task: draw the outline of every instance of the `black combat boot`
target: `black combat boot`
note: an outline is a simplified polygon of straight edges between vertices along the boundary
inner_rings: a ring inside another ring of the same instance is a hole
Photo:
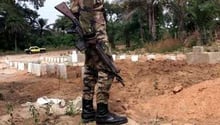
[[[125,117],[119,116],[110,112],[109,112],[108,108],[108,104],[100,103],[98,103],[97,106],[96,120],[96,124],[99,125],[119,125],[124,124],[128,122],[128,119]]]
[[[95,121],[95,115],[96,117],[95,113],[96,114],[94,109],[93,106],[93,100],[87,100],[83,99],[82,102],[82,112],[81,116],[82,120],[83,123],[87,123],[93,121]]]

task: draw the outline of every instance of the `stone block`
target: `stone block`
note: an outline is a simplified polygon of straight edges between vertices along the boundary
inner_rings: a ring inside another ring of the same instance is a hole
[[[40,61],[44,61],[46,59],[44,57],[40,57]]]
[[[13,62],[9,62],[9,66],[12,67],[13,67]]]
[[[24,69],[27,70],[28,70],[28,63],[26,61],[24,64]]]
[[[132,63],[133,62],[137,62],[139,58],[139,56],[137,55],[132,55],[131,58]]]
[[[48,57],[43,58],[46,59],[43,61],[48,62]]]
[[[186,53],[187,60],[186,60],[188,64],[192,64],[205,63],[209,63],[209,54],[207,53],[196,53],[198,54],[194,53],[188,53],[187,55]]]
[[[85,60],[85,55],[80,53],[78,55],[78,62],[84,62]]]
[[[58,56],[56,59],[57,64],[58,63],[60,63],[60,58]]]
[[[58,71],[56,71],[58,78],[67,79],[67,69],[65,64],[58,64],[56,70]]]
[[[203,53],[204,51],[204,47],[202,46],[194,46],[193,49],[193,53],[197,54],[198,53]]]
[[[116,55],[114,54],[113,53],[112,57],[115,62],[116,59]]]
[[[122,60],[126,59],[126,55],[121,55],[120,54],[119,59]]]
[[[147,60],[155,60],[156,58],[156,56],[152,54],[148,55],[147,56]]]
[[[8,59],[5,59],[5,63],[9,65],[9,63],[10,63]]]
[[[24,63],[20,62],[18,64],[18,70],[22,70],[23,72],[24,68]]]
[[[68,58],[65,57],[64,60],[64,62],[68,62]]]
[[[212,64],[219,63],[220,61],[220,52],[209,52],[209,63]]]
[[[17,70],[18,66],[18,62],[14,62],[14,68],[16,68]]]
[[[167,55],[165,58],[167,59],[165,60],[169,60],[176,61],[177,60],[176,56],[171,55]]]
[[[219,63],[220,61],[220,53],[218,52],[205,52],[201,53],[190,53],[186,54],[186,57],[187,63],[192,64],[204,63],[211,64]]]
[[[64,58],[62,56],[60,59],[60,63],[63,63],[64,62]]]
[[[72,64],[73,63],[77,63],[78,61],[78,56],[76,52],[77,51],[73,51],[71,57]]]
[[[47,74],[50,75],[54,75],[56,71],[55,70],[55,64],[48,64],[46,70]]]
[[[50,56],[48,59],[49,62],[52,62],[52,58]]]
[[[41,65],[39,64],[32,64],[32,74],[35,74],[37,76],[41,76]]]
[[[28,63],[28,72],[31,73],[32,71],[32,63]]]
[[[46,63],[42,63],[40,69],[41,67],[41,76],[47,75],[47,64]]]

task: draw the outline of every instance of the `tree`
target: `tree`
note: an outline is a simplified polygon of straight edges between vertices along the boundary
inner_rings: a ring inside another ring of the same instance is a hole
[[[2,12],[4,12],[4,20],[3,24],[4,30],[3,32],[8,36],[6,37],[14,41],[14,48],[17,53],[17,42],[19,34],[21,34],[25,32],[28,27],[25,23],[25,21],[23,17],[22,19],[22,14],[20,10],[17,9],[19,8],[18,5],[12,0],[10,0],[6,1],[2,0],[0,6]]]
[[[63,16],[59,16],[58,19],[57,18],[54,25],[54,29],[55,29],[59,32],[65,33],[64,32],[64,31],[71,28],[72,27],[72,23],[67,17]]]
[[[42,18],[39,18],[37,22],[38,22],[38,27],[39,25],[38,29],[39,29],[40,38],[42,38],[43,30],[44,32],[44,27],[46,26],[47,22],[47,20]]]
[[[202,44],[206,44],[208,41],[210,37],[211,34],[212,36],[213,29],[213,25],[215,25],[217,21],[216,19],[219,19],[220,15],[220,7],[219,9],[220,1],[218,0],[213,0],[209,1],[205,0],[189,0],[188,3],[187,9],[188,15],[188,20],[192,22],[195,26],[195,30],[199,31],[200,35],[200,43]]]
[[[23,32],[24,32],[25,28],[25,24],[23,23],[24,21],[22,19],[15,16],[11,16],[7,19],[6,24],[6,28],[5,28],[7,33],[14,38],[15,51],[16,53],[18,49],[17,44],[18,35]]]
[[[115,48],[115,43],[116,35],[119,34],[120,34],[119,29],[117,28],[121,27],[117,24],[119,24],[121,20],[121,16],[122,8],[119,4],[111,4],[107,2],[106,2],[104,6],[105,6],[105,11],[107,22],[107,31],[109,39],[109,41],[111,45],[112,48]]]
[[[184,22],[187,15],[186,11],[186,7],[188,2],[187,0],[175,0],[173,1],[163,1],[165,9],[166,7],[166,9],[167,14],[166,12],[164,15],[166,20],[165,19],[167,25],[168,24],[172,24],[170,25],[169,25],[169,29],[171,29],[171,31],[175,31],[174,37],[177,38],[179,38],[182,42],[184,37],[183,31],[184,33]],[[172,32],[171,34],[173,34]]]
[[[33,4],[34,8],[39,9],[39,7],[40,7],[44,6],[44,2],[47,0],[16,0],[19,2],[23,1],[24,2],[29,2]]]

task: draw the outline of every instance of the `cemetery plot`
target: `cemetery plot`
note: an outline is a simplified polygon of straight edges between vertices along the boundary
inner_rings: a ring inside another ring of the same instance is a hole
[[[114,81],[111,91],[110,104],[110,110],[111,110],[120,114],[126,114],[129,118],[129,123],[126,125],[141,125],[164,124],[197,124],[201,125],[210,124],[216,124],[220,123],[220,115],[219,111],[220,107],[220,83],[220,64],[188,64],[184,56],[178,56],[156,55],[149,55],[151,56],[143,55],[139,56],[138,61],[135,55],[131,57],[123,55],[123,59],[116,59],[116,64],[121,70],[121,74],[125,81],[126,86],[124,87]],[[68,101],[74,100],[81,96],[82,85],[81,72],[82,67],[80,65],[76,66],[67,65],[66,68],[67,78],[63,79],[56,77],[53,75],[45,75],[40,77],[35,75],[23,70],[24,65],[20,63],[19,59],[28,60],[35,60],[42,55],[36,54],[32,55],[24,55],[8,56],[9,60],[14,59],[17,63],[17,68],[9,66],[15,64],[6,64],[5,57],[0,57],[0,125],[10,124],[10,122],[14,122],[17,125],[33,125],[35,120],[39,120],[39,124],[72,125],[78,125],[80,122],[80,114],[74,110],[68,113],[74,116],[64,115],[67,113],[67,109],[72,103]],[[58,105],[45,105],[41,106],[35,105],[38,99],[43,97],[50,99],[60,99],[66,101]],[[47,56],[51,57],[55,55],[60,55],[67,52],[63,52],[49,53],[48,51]],[[33,113],[40,114],[33,117],[31,114]],[[13,113],[13,118],[9,115]]]

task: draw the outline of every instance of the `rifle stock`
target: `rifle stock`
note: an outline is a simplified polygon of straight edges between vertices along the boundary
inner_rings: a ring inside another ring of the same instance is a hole
[[[83,32],[81,26],[80,28],[80,24],[76,17],[72,14],[71,10],[69,9],[65,3],[66,2],[63,2],[55,6],[55,10],[56,9],[67,17],[72,21],[76,28],[77,33],[79,34],[82,39],[83,37]]]

